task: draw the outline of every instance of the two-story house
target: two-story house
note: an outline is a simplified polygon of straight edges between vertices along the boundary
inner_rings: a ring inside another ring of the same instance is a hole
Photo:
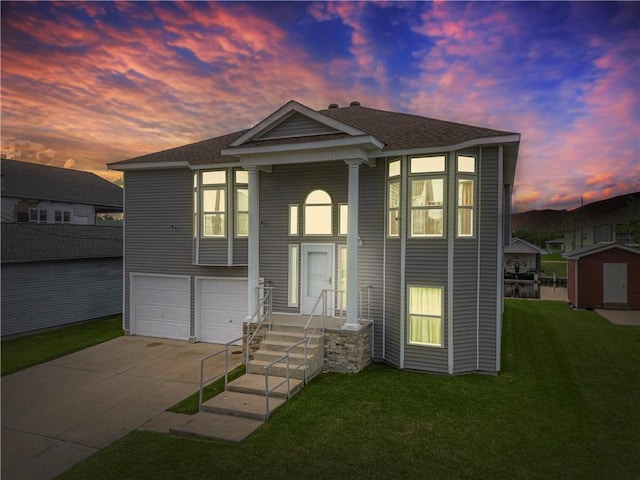
[[[99,218],[103,215],[117,218],[122,216],[122,188],[91,173],[4,159],[0,165],[2,176],[1,312],[0,334],[7,336],[56,327],[120,313],[122,309],[122,226],[109,226]]]
[[[511,194],[520,140],[519,134],[364,107],[357,102],[341,108],[334,104],[319,112],[292,100],[253,127],[197,143],[110,164],[111,169],[124,171],[125,195],[124,329],[127,333],[222,343],[241,335],[243,322],[257,309],[263,279],[273,287],[273,311],[287,316],[309,315],[323,294],[330,312],[344,316],[343,331],[356,333],[372,322],[372,358],[402,368],[452,374],[499,371],[503,296],[503,246],[509,243]]]

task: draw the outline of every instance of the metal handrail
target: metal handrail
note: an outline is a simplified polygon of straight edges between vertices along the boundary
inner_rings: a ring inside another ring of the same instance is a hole
[[[266,292],[262,297],[254,313],[248,323],[254,323],[254,319],[258,317],[257,327],[252,334],[246,333],[239,337],[224,344],[224,348],[200,359],[200,378],[199,401],[199,409],[203,402],[203,392],[205,386],[225,376],[225,391],[228,383],[229,367],[244,364],[248,364],[250,348],[252,342],[256,334],[263,324],[266,317],[269,319],[269,328],[271,328],[272,298],[273,287],[265,285],[269,282],[265,282],[257,288]],[[208,360],[224,353],[225,355],[225,369],[224,373],[204,379],[204,363]],[[246,341],[245,348],[245,354],[241,359],[237,360],[230,365],[229,362],[229,346],[241,341]],[[267,311],[265,315],[259,315],[266,305]]]

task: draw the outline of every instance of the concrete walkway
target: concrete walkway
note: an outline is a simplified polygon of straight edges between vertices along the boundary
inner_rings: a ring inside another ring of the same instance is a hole
[[[134,336],[121,337],[67,356],[3,377],[1,381],[2,417],[1,474],[2,480],[44,480],[54,478],[88,456],[141,426],[166,417],[166,409],[196,391],[199,384],[199,359],[220,349],[220,346],[209,344],[192,344],[180,341]],[[221,354],[220,360],[209,362],[205,375],[212,376],[224,370],[224,358]],[[157,424],[164,429],[168,426],[161,421]]]
[[[636,326],[640,326],[640,310],[612,310],[596,309],[595,311],[602,316],[612,323],[616,325]]]

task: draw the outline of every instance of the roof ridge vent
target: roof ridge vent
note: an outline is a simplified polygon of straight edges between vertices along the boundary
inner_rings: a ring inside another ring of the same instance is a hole
[[[329,104],[328,108],[330,109],[334,109],[339,108],[339,105],[336,103],[333,103]]]
[[[362,104],[358,101],[352,101],[349,106],[352,107],[362,106],[360,105]]]

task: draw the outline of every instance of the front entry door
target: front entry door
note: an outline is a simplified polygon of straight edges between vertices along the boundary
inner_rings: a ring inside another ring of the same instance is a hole
[[[334,246],[331,244],[302,244],[301,295],[301,314],[310,314],[323,290],[331,290],[333,287]],[[333,295],[328,295],[326,300],[330,303],[327,306],[328,312],[331,312],[333,307],[332,302]],[[318,314],[322,314],[322,307],[320,303],[314,313]]]
[[[604,297],[603,302],[608,303],[627,304],[627,264],[603,264]]]

